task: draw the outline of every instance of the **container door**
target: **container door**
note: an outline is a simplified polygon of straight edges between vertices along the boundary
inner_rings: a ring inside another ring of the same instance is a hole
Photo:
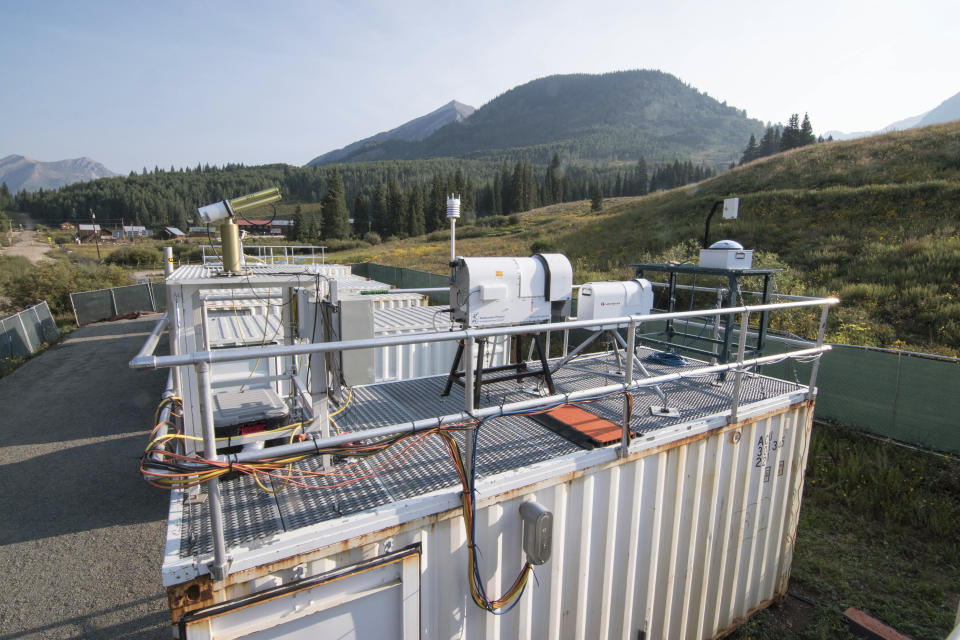
[[[419,600],[419,548],[410,548],[378,559],[302,580],[187,614],[180,622],[180,636],[184,639],[226,640],[239,638],[257,640],[278,638],[293,639],[335,638],[345,640],[362,640],[368,638],[410,640],[420,637]]]

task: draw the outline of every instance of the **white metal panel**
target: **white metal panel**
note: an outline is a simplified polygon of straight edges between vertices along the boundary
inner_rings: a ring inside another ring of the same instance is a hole
[[[636,441],[626,459],[616,458],[614,448],[573,454],[570,465],[559,459],[478,482],[477,541],[481,573],[492,596],[498,597],[522,567],[520,503],[531,499],[554,513],[553,556],[536,569],[518,606],[503,616],[493,616],[472,604],[466,581],[466,541],[458,508],[408,521],[380,517],[382,529],[289,558],[313,575],[413,544],[421,544],[421,638],[636,638],[642,629],[646,638],[710,638],[736,627],[748,613],[784,595],[792,557],[812,414],[810,403],[796,403],[731,426],[687,426],[686,436],[676,433]],[[254,590],[251,582],[228,585],[219,597],[227,600]],[[317,532],[336,524],[342,533],[368,517],[360,514],[318,527]],[[278,579],[284,580],[283,561],[269,564]],[[416,513],[414,505],[437,499],[426,495],[403,508]],[[454,500],[456,489],[437,492]]]
[[[457,343],[453,341],[400,345],[375,348],[374,353],[375,382],[381,382],[410,379],[448,373],[457,352]],[[487,342],[484,354],[484,366],[491,367],[506,364],[510,351],[510,338],[506,336],[500,336]],[[421,330],[396,330],[377,332],[377,337],[424,332]]]
[[[415,553],[379,566],[363,567],[353,572],[300,588],[297,582],[290,584],[288,592],[269,597],[216,611],[186,623],[186,640],[216,639],[229,640],[241,638],[252,640],[283,638],[292,640],[317,638],[319,631],[325,637],[343,640],[363,640],[367,638],[413,640],[419,637],[419,555]]]

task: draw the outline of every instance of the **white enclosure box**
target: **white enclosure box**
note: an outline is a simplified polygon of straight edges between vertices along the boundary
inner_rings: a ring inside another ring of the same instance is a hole
[[[722,240],[712,244],[710,248],[700,250],[700,266],[709,268],[739,270],[752,269],[753,250],[746,250],[740,243],[730,240]]]
[[[653,306],[653,287],[647,279],[634,279],[625,281],[588,282],[581,286],[578,303],[578,320],[590,320],[635,315],[649,314]]]
[[[450,300],[454,320],[470,327],[496,327],[550,322],[553,313],[563,313],[568,307],[572,292],[572,269],[568,259],[560,254],[538,254],[531,257],[500,257],[460,258],[453,264]]]

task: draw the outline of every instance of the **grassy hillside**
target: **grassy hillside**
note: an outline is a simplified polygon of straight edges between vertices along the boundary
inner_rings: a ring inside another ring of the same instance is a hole
[[[740,220],[713,222],[711,239],[732,238],[757,251],[755,264],[788,268],[779,279],[779,291],[817,295],[838,294],[844,303],[831,314],[830,339],[879,346],[896,346],[958,355],[960,348],[960,122],[851,141],[820,144],[762,159],[698,184],[639,198],[607,200],[603,212],[590,214],[588,203],[566,203],[490,222],[501,226],[467,227],[458,233],[458,253],[477,255],[527,255],[534,246],[562,251],[572,259],[578,282],[595,277],[626,277],[631,263],[670,260],[696,260],[706,215],[716,198],[740,196]],[[343,260],[369,260],[445,273],[447,254],[446,233],[435,234],[335,256]]]

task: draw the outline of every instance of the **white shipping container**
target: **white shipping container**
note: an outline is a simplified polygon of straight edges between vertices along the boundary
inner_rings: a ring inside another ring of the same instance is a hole
[[[616,446],[580,452],[478,480],[477,543],[481,550],[480,569],[490,595],[502,594],[522,566],[520,503],[533,500],[553,513],[553,556],[536,570],[517,606],[504,616],[493,616],[474,605],[467,590],[466,541],[456,487],[287,532],[264,546],[234,549],[230,576],[217,582],[204,575],[184,583],[189,568],[166,563],[164,574],[175,616],[200,601],[213,605],[184,616],[179,631],[191,638],[315,638],[318,628],[344,638],[555,638],[689,639],[712,638],[731,630],[753,611],[785,597],[796,533],[813,409],[803,390],[744,407],[739,424],[727,425],[723,414],[654,431],[632,441],[627,458],[618,458]],[[172,500],[167,559],[179,543],[180,500]]]

